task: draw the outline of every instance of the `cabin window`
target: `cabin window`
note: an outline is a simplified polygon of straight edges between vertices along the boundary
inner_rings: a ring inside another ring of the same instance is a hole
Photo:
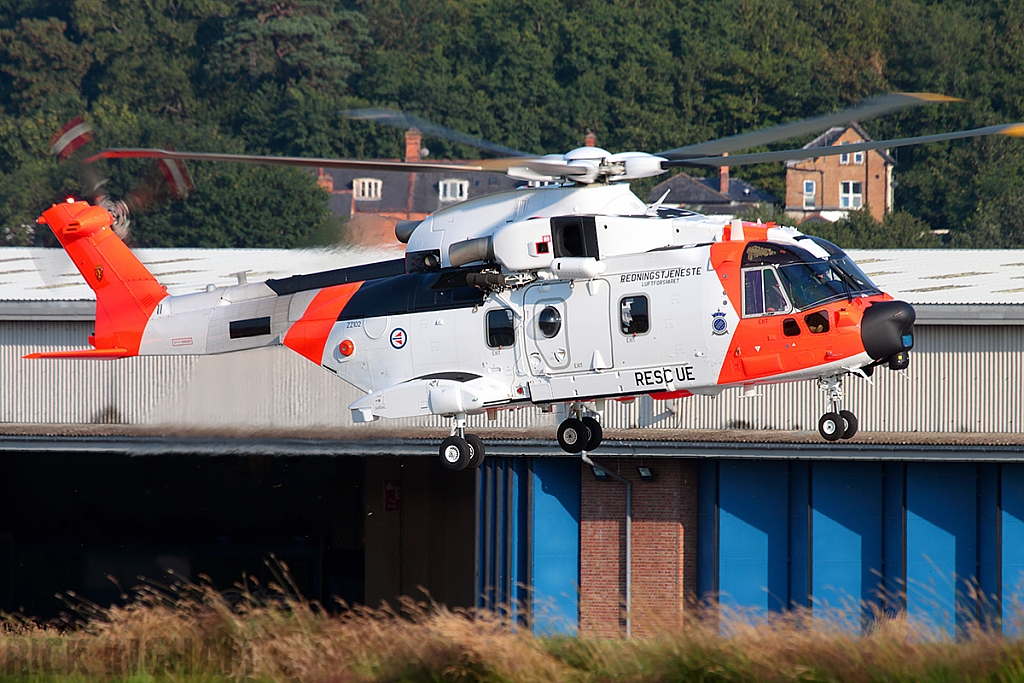
[[[821,312],[816,312],[805,316],[805,322],[810,332],[815,334],[819,334],[828,332],[830,328],[828,316]]]
[[[499,309],[489,311],[486,316],[487,334],[487,343],[490,348],[501,348],[514,346],[515,341],[513,312],[509,309]]]
[[[816,205],[816,181],[810,180],[805,180],[803,183],[803,205],[804,209],[814,209]]]
[[[271,334],[271,318],[267,316],[263,317],[232,321],[229,324],[229,335],[231,339],[235,339],[267,335]]]
[[[445,203],[463,201],[468,198],[468,190],[469,184],[468,180],[449,179],[439,182],[439,200]]]
[[[861,208],[863,204],[863,183],[856,181],[842,181],[840,184],[840,206],[843,208]]]
[[[646,296],[638,295],[639,296],[624,297],[620,302],[620,329],[623,334],[632,335],[643,334],[649,332],[649,303]]]
[[[744,317],[776,314],[788,312],[791,307],[775,272],[772,268],[765,268],[744,271]]]
[[[381,199],[382,181],[378,179],[370,178],[357,178],[353,180],[353,193],[355,201],[377,201]]]
[[[542,310],[538,316],[538,326],[539,330],[544,337],[549,339],[557,336],[561,329],[562,323],[562,317],[558,309],[551,306],[548,306]]]
[[[786,318],[783,322],[783,331],[784,335],[790,337],[799,336],[801,332],[800,328],[797,322],[794,318]]]

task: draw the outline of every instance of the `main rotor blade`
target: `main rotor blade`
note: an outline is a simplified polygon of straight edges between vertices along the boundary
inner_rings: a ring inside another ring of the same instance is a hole
[[[805,159],[851,153],[855,152],[915,145],[950,140],[1000,134],[1015,137],[1024,137],[1024,123],[1014,123],[990,126],[976,129],[908,138],[865,142],[843,145],[815,147],[731,156],[721,156],[670,160],[662,163],[662,168],[693,166],[716,167],[745,165]]]
[[[522,164],[522,159],[493,159],[465,164],[364,160],[354,160],[296,157],[281,157],[237,154],[181,152],[158,149],[128,148],[107,149],[85,160],[90,163],[99,159],[149,158],[194,161],[210,161],[263,164],[306,167],[318,167],[375,171],[397,171],[401,172],[444,171],[477,172],[481,171],[506,172],[509,167]]]
[[[528,157],[533,155],[506,147],[438,125],[411,115],[399,111],[376,108],[368,108],[338,112],[348,118],[356,120],[367,120],[382,123],[404,129],[417,129],[422,133],[453,142],[481,149],[510,157]]]
[[[862,121],[908,108],[933,103],[958,102],[958,98],[929,93],[893,93],[864,100],[845,110],[760,130],[677,148],[656,155],[672,159],[718,155],[820,132],[835,126],[848,124],[854,121]]]

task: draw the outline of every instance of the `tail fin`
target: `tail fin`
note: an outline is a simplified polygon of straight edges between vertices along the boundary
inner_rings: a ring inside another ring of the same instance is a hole
[[[96,295],[97,301],[95,331],[88,339],[94,350],[35,354],[26,357],[77,357],[112,358],[137,355],[146,325],[157,305],[167,294],[158,282],[111,228],[113,217],[104,209],[85,201],[70,201],[56,204],[44,212],[37,222],[48,225]]]

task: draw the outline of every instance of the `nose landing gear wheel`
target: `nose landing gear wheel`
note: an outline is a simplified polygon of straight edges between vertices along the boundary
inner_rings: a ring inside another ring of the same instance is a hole
[[[839,413],[840,417],[844,420],[846,425],[841,437],[843,439],[850,439],[858,432],[858,419],[851,411],[845,410],[841,410]]]
[[[472,453],[468,463],[467,468],[474,468],[478,467],[483,463],[485,456],[485,449],[483,441],[479,437],[474,434],[465,434],[465,440],[469,445]]]
[[[473,453],[470,445],[467,440],[457,436],[450,436],[442,442],[439,449],[439,453],[442,464],[448,469],[459,471],[465,469],[469,464]]]
[[[560,447],[568,453],[573,454],[583,451],[589,443],[591,439],[591,433],[589,429],[582,420],[575,418],[570,418],[563,421],[560,425],[557,432],[557,440]]]
[[[818,428],[820,435],[828,441],[835,441],[843,437],[846,429],[846,425],[842,417],[838,413],[830,412],[825,414],[819,419]]]
[[[603,430],[599,422],[592,417],[582,417],[581,421],[589,430],[591,435],[583,450],[591,452],[597,449],[601,443],[603,436]]]

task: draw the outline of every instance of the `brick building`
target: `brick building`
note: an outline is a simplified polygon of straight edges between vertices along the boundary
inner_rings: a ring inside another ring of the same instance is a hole
[[[850,210],[868,206],[877,221],[893,208],[892,171],[895,161],[884,149],[786,162],[786,213],[799,222],[813,217],[833,221],[843,218]],[[832,128],[805,145],[804,149],[857,143],[872,140],[856,122],[847,126]]]
[[[454,171],[450,173],[442,171],[423,172],[377,171],[320,168],[318,172],[318,184],[330,194],[330,208],[334,214],[349,219],[349,230],[355,243],[376,246],[399,245],[394,236],[395,223],[399,220],[418,220],[448,205],[479,196],[515,189],[523,182],[499,173]],[[422,134],[414,129],[406,132],[406,150],[404,162],[419,162],[422,158]],[[465,163],[452,160],[452,164]]]

